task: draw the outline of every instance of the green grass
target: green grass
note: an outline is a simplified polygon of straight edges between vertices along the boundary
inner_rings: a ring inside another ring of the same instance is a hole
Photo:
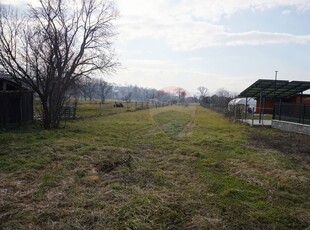
[[[93,100],[91,101],[87,100],[85,101],[81,100],[78,104],[76,114],[77,112],[77,118],[83,119],[85,118],[89,118],[101,116],[107,116],[122,113],[127,112],[127,110],[132,112],[135,111],[145,109],[155,108],[156,107],[155,103],[149,102],[134,102],[128,103],[128,107],[127,108],[127,103],[122,101],[116,101],[108,100],[103,104],[101,104],[99,100]],[[124,107],[122,108],[115,108],[114,106],[115,102],[120,103],[122,103]]]
[[[257,129],[229,121],[221,115],[197,106],[182,107],[174,106],[131,112],[111,113],[108,108],[102,108],[102,114],[98,114],[98,104],[80,106],[81,119],[67,121],[66,128],[55,130],[41,130],[34,128],[4,132],[0,132],[0,229],[198,229],[305,229],[310,225],[309,200],[309,137],[281,132],[276,130],[261,128]]]
[[[154,119],[159,127],[171,138],[176,138],[185,128],[189,123],[192,119],[191,115],[183,112],[175,111],[169,111],[165,112],[159,113],[154,116]]]

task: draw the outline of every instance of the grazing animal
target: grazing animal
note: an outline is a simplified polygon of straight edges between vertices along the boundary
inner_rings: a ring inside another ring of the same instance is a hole
[[[119,108],[123,108],[125,106],[121,103],[116,103],[115,101],[114,107]]]

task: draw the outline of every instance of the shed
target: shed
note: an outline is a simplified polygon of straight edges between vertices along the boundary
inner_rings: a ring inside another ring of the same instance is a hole
[[[20,84],[11,79],[9,75],[2,72],[0,72],[0,128],[16,128],[26,124],[33,120],[33,92],[24,87]]]

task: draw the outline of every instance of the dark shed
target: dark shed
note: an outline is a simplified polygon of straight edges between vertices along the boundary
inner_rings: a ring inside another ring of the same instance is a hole
[[[33,92],[27,89],[20,84],[13,81],[6,73],[0,72],[0,128],[16,128],[26,124],[33,120]]]

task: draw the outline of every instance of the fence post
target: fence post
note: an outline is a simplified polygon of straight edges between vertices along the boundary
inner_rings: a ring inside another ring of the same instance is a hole
[[[280,101],[279,108],[279,122],[281,120],[282,106],[281,102]]]
[[[300,104],[299,109],[300,110],[299,113],[299,123],[302,123],[303,117],[303,108],[304,110],[303,104]]]
[[[303,107],[303,111],[302,120],[302,124],[304,124],[305,114],[306,108],[306,104],[304,104]]]
[[[247,120],[248,106],[248,98],[246,97],[245,111],[245,120]]]

